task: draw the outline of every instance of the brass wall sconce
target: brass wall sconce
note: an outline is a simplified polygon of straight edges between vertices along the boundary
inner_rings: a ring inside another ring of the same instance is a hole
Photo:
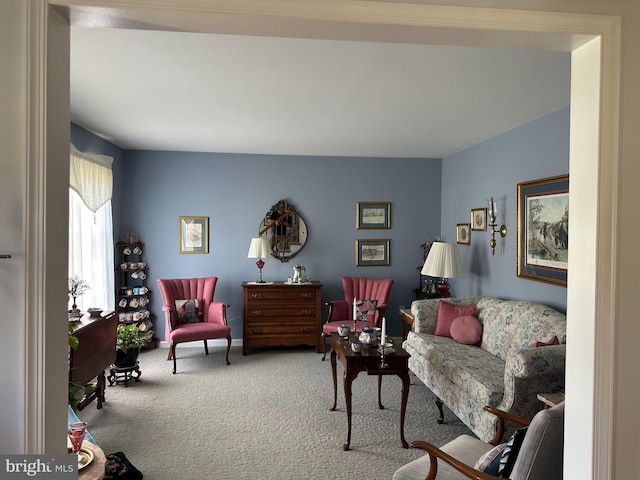
[[[495,255],[495,250],[497,242],[496,243],[495,234],[499,233],[502,238],[505,238],[507,234],[507,228],[504,224],[497,228],[496,217],[497,219],[497,210],[492,196],[489,201],[489,218],[490,222],[489,224],[491,235],[490,245],[492,252],[492,256]]]

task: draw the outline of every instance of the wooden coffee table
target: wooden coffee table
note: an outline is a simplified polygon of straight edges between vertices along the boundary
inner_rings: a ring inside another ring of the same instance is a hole
[[[343,450],[349,450],[351,438],[352,412],[352,382],[358,376],[359,372],[366,371],[368,375],[378,375],[378,402],[380,410],[384,408],[381,401],[381,389],[382,375],[396,375],[402,379],[402,390],[400,416],[400,437],[403,448],[409,448],[404,436],[404,422],[410,383],[408,364],[410,354],[403,350],[396,342],[392,340],[394,353],[385,355],[386,368],[381,367],[381,355],[377,348],[366,348],[360,353],[353,353],[350,344],[356,335],[352,333],[349,339],[344,339],[334,332],[331,337],[332,346],[330,356],[334,395],[332,411],[335,411],[337,402],[337,358],[345,369],[343,379],[347,417],[347,438],[343,445]]]

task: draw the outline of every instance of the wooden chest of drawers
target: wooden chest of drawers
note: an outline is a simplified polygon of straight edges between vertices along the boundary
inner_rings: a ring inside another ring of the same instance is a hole
[[[283,346],[304,345],[315,346],[317,352],[321,351],[320,346],[319,334],[321,326],[321,282],[315,282],[299,285],[289,285],[283,282],[275,282],[265,285],[244,282],[243,287],[243,355],[247,354],[248,349],[260,346]]]

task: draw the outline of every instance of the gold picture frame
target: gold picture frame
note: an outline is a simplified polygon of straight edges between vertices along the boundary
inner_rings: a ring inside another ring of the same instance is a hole
[[[569,174],[518,183],[517,188],[517,276],[523,278],[566,287],[567,283],[568,263],[569,181]]]
[[[487,231],[487,207],[483,208],[479,208],[471,209],[470,222],[472,231]]]
[[[391,211],[391,202],[357,202],[356,207],[356,229],[390,229],[391,227],[390,219]]]
[[[178,245],[180,254],[209,254],[209,217],[180,216],[178,220]]]
[[[356,266],[390,266],[390,239],[355,239],[355,248]]]
[[[468,245],[471,243],[470,238],[471,232],[470,234],[471,227],[471,223],[462,223],[457,225],[457,244],[463,244]]]

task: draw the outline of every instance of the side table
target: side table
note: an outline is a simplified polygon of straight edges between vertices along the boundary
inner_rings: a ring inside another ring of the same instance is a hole
[[[403,448],[409,448],[404,436],[404,423],[410,384],[408,361],[410,354],[403,350],[395,341],[391,340],[394,353],[385,356],[386,366],[381,366],[381,356],[377,348],[364,348],[361,353],[354,353],[351,348],[351,341],[356,337],[352,333],[348,339],[344,339],[336,333],[331,333],[331,340],[332,345],[330,354],[333,389],[334,396],[331,410],[335,412],[337,401],[337,361],[339,360],[343,367],[343,383],[347,417],[347,438],[343,445],[343,450],[349,450],[351,438],[352,410],[352,383],[361,371],[366,371],[368,375],[378,375],[378,405],[380,409],[384,409],[381,400],[381,388],[382,376],[389,375],[396,375],[402,380],[400,415],[400,438]]]
[[[403,342],[406,338],[405,333],[405,325],[408,325],[410,331],[413,331],[414,319],[413,315],[411,314],[411,310],[406,308],[401,308],[400,311],[401,326],[402,338]]]
[[[90,464],[86,465],[85,467],[78,471],[78,480],[102,480],[105,476],[106,457],[102,449],[95,444],[85,439],[82,444],[82,448],[90,450],[93,453],[94,457]],[[69,454],[71,454],[70,443],[68,443],[69,447]]]
[[[538,393],[537,397],[544,405],[544,409],[549,409],[557,405],[565,400],[565,396],[564,393]]]

